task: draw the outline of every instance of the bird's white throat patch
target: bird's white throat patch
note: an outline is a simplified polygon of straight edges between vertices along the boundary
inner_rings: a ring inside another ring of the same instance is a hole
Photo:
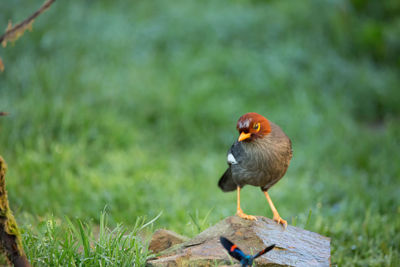
[[[227,156],[227,162],[230,164],[237,164],[237,162],[235,158],[232,153],[229,153]]]

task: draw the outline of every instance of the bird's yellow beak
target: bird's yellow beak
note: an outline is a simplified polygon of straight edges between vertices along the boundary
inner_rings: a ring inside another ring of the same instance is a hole
[[[239,142],[249,138],[251,137],[251,133],[247,133],[241,132],[239,137],[238,140]]]

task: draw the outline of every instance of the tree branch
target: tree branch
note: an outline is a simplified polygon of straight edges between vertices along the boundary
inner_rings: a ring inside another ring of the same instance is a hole
[[[8,41],[14,41],[18,39],[24,32],[27,29],[31,29],[31,27],[33,23],[35,18],[36,18],[42,13],[48,9],[55,1],[56,0],[47,0],[40,8],[39,10],[38,10],[29,17],[20,23],[16,25],[13,28],[11,22],[9,22],[8,26],[5,33],[0,37],[0,43],[5,47]]]

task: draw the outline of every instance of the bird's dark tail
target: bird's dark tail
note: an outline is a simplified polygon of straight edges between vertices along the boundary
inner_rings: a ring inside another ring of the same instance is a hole
[[[237,189],[237,185],[234,183],[231,172],[231,168],[229,167],[222,176],[219,181],[218,184],[222,191],[226,192],[233,191]]]

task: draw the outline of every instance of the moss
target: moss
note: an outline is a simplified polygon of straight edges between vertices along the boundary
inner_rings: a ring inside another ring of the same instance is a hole
[[[7,219],[6,223],[6,227],[5,229],[7,234],[11,235],[15,235],[17,238],[18,244],[17,244],[22,250],[22,245],[20,236],[20,232],[18,226],[14,217],[10,209],[8,209],[6,213],[6,217]]]
[[[14,263],[14,260],[21,256],[25,255],[22,244],[21,239],[20,233],[15,219],[10,209],[7,194],[5,180],[5,176],[7,167],[2,157],[0,155],[0,232],[4,233],[0,237],[1,249],[6,255],[9,260]]]

